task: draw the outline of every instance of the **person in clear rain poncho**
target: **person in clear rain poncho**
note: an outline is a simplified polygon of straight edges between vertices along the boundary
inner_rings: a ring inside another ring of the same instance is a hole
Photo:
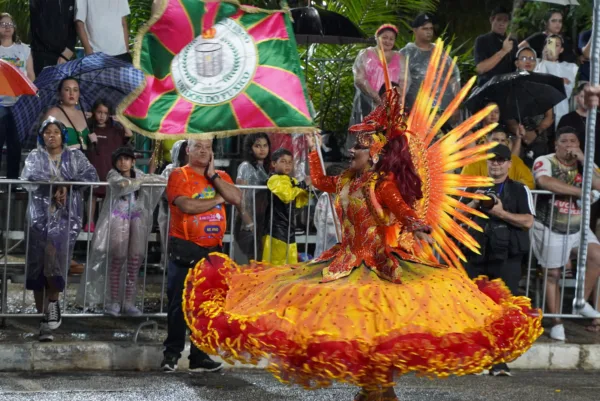
[[[410,86],[410,73],[407,69],[405,56],[394,49],[398,33],[398,28],[391,24],[384,24],[377,29],[375,36],[377,43],[377,47],[369,47],[360,51],[354,62],[353,68],[354,82],[356,89],[351,117],[350,125],[358,124],[383,101],[379,93],[384,85],[384,69],[379,54],[378,48],[383,48],[391,81],[397,84],[401,90]],[[346,141],[346,147],[351,148],[356,140],[353,136],[348,135]]]
[[[52,331],[61,325],[61,314],[58,300],[60,292],[64,291],[69,263],[71,259],[76,241],[82,227],[83,202],[82,197],[82,187],[62,185],[41,185],[29,184],[24,187],[30,192],[27,217],[28,229],[28,249],[26,267],[26,288],[34,291],[37,312],[45,314],[40,326],[40,341],[52,341]],[[68,140],[66,127],[60,121],[50,117],[43,122],[38,132],[38,146],[27,157],[21,176],[22,180],[38,182],[98,182],[98,177],[95,169],[81,151],[68,149],[66,145]]]
[[[243,189],[243,198],[237,214],[234,229],[235,240],[234,245],[235,260],[241,263],[246,263],[250,260],[257,260],[262,254],[262,245],[261,241],[264,230],[265,213],[269,201],[267,190]],[[244,138],[243,151],[244,161],[240,164],[237,171],[236,184],[241,185],[264,186],[269,178],[269,172],[271,161],[271,142],[269,137],[264,133],[248,135]]]
[[[78,293],[78,303],[86,307],[94,308],[102,304],[107,315],[116,316],[120,313],[137,317],[143,313],[135,305],[135,299],[138,273],[144,258],[148,238],[151,228],[153,212],[164,190],[164,186],[141,186],[145,184],[166,184],[166,179],[162,176],[145,174],[134,167],[135,157],[134,150],[126,146],[116,150],[112,155],[113,169],[108,173],[107,180],[109,184],[106,198],[103,203],[92,241],[91,252],[88,265]]]
[[[171,149],[171,157],[172,163],[168,164],[161,174],[167,181],[173,169],[187,165],[188,161],[187,148],[187,140],[180,140],[175,143]],[[166,196],[162,195],[159,204],[158,221],[162,251],[162,258],[166,257],[167,253],[168,233],[169,229],[168,225],[169,221],[168,212],[169,207]],[[162,259],[161,266],[164,266],[164,259]]]
[[[422,13],[417,16],[411,24],[414,33],[415,41],[407,44],[399,51],[408,61],[411,81],[407,91],[406,98],[407,108],[410,109],[413,105],[417,97],[418,92],[426,75],[429,64],[432,54],[435,49],[435,43],[433,43],[434,29],[432,18],[428,13]],[[449,68],[453,68],[453,72],[443,96],[441,100],[437,97],[436,102],[442,101],[440,109],[444,110],[450,103],[461,89],[460,72],[457,65],[452,66],[452,58],[447,55],[443,56],[445,62],[444,79]],[[440,87],[437,94],[441,91]]]

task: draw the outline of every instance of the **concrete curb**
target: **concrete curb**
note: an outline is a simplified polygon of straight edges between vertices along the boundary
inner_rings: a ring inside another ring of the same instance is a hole
[[[162,345],[157,343],[145,344],[136,344],[129,342],[69,342],[8,344],[0,345],[0,371],[53,371],[98,370],[103,371],[128,370],[149,371],[158,369],[162,358]],[[600,345],[586,345],[551,343],[536,343],[527,353],[517,360],[510,364],[511,368],[520,369],[563,370],[600,370]],[[258,365],[226,365],[226,368],[263,368],[267,365],[265,359]],[[189,347],[188,346],[178,364],[179,369],[187,369],[188,363]]]

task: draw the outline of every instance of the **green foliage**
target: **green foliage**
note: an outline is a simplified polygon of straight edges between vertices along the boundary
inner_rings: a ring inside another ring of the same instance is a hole
[[[130,43],[133,43],[137,34],[144,23],[146,23],[150,17],[151,7],[154,0],[129,0],[130,14],[128,20],[128,25],[130,33]]]
[[[0,8],[1,12],[6,12],[11,14],[17,26],[17,33],[23,43],[30,43],[30,34],[29,29],[30,25],[29,16],[29,0],[0,0]]]
[[[321,129],[342,133],[346,131],[349,121],[355,89],[353,82],[352,65],[358,53],[365,45],[351,45],[337,46],[320,44],[300,48],[309,90],[317,114],[316,120]],[[396,48],[400,48],[413,39],[410,22],[416,14],[426,11],[434,12],[438,4],[438,0],[340,0],[324,1],[312,1],[312,4],[344,15],[369,36],[373,35],[376,29],[384,23],[395,23],[400,29]],[[0,9],[9,12],[14,16],[18,26],[18,32],[25,43],[29,41],[29,0],[0,0]],[[131,12],[129,17],[130,39],[132,43],[137,33],[150,16],[152,0],[129,0]],[[463,72],[472,70],[470,51],[459,45],[455,50],[459,58],[459,66]],[[280,1],[275,0],[248,0],[243,3],[265,8],[279,8]]]
[[[360,50],[367,45],[349,45],[339,46],[320,44],[316,44],[306,48],[301,48],[301,54],[310,96],[316,111],[316,122],[321,129],[345,135],[350,118],[355,91],[352,70],[353,63]],[[437,5],[437,0],[410,0],[406,1],[374,0],[336,0],[319,2],[323,8],[344,15],[367,35],[373,35],[377,28],[384,23],[392,23],[398,26],[400,30],[396,44],[399,49],[412,40],[412,32],[409,28],[410,22],[416,14],[426,11],[434,11]]]
[[[17,25],[17,32],[23,42],[30,43],[29,1],[30,0],[0,0],[0,11],[10,13],[13,17]],[[130,9],[131,13],[128,20],[130,31],[130,41],[133,41],[139,29],[149,19],[151,7],[153,0],[129,0]]]
[[[543,30],[544,26],[543,20],[546,13],[551,9],[557,9],[562,11],[564,16],[563,23],[563,32],[576,42],[578,33],[586,29],[591,28],[592,22],[592,14],[593,0],[579,0],[580,6],[561,6],[554,4],[539,2],[526,2],[522,8],[514,12],[513,17],[513,24],[519,28],[515,32],[521,40],[536,32]]]
[[[448,25],[439,36],[444,42],[445,46],[451,47],[450,56],[457,59],[457,67],[459,68],[461,80],[461,85],[468,81],[471,77],[476,75],[473,54],[473,47],[471,41],[467,41],[457,44],[459,41],[458,37],[454,34],[450,35],[449,32]]]

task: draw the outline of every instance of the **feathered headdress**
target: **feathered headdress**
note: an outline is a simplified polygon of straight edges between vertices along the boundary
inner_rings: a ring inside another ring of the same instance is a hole
[[[409,115],[404,109],[404,100],[407,78],[401,91],[392,88],[383,51],[379,50],[384,72],[386,91],[382,103],[359,124],[352,126],[349,131],[356,134],[359,143],[368,144],[371,154],[384,153],[380,163],[380,172],[392,171],[398,164],[410,167],[394,178],[405,201],[413,207],[419,217],[432,229],[433,245],[423,243],[412,251],[419,259],[437,263],[436,253],[448,265],[458,267],[467,259],[455,240],[477,254],[479,245],[460,223],[479,231],[481,228],[462,212],[481,217],[485,215],[456,200],[456,196],[475,199],[485,199],[483,195],[464,191],[464,187],[480,187],[494,185],[490,178],[454,174],[454,170],[490,157],[487,151],[497,143],[471,146],[494,128],[495,123],[472,133],[474,128],[494,107],[488,106],[463,122],[448,133],[434,141],[441,128],[456,111],[474,84],[475,77],[468,81],[444,111],[440,113],[440,106],[436,99],[445,93],[456,64],[456,58],[447,66],[449,49],[445,50],[442,41],[438,39],[432,53],[425,77]],[[419,191],[414,191],[414,183],[406,177],[414,170],[421,183]],[[399,241],[397,233],[390,229],[388,244],[394,248],[394,241]],[[397,156],[402,156],[402,163],[393,162]],[[387,145],[381,146],[384,137]]]

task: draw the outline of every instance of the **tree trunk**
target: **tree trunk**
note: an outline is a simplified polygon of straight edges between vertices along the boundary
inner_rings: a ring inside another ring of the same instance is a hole
[[[510,29],[509,27],[510,32],[517,32],[519,27],[517,22],[516,22],[514,17],[515,17],[517,10],[519,10],[523,8],[525,1],[526,0],[513,0],[513,6],[512,11]]]

